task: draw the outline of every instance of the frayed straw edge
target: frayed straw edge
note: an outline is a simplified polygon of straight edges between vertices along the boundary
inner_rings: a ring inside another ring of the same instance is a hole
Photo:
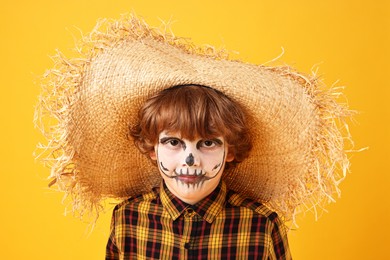
[[[54,68],[46,72],[44,76],[47,83],[43,85],[43,92],[39,99],[39,103],[35,111],[34,120],[36,126],[48,140],[48,145],[38,145],[41,152],[36,156],[52,169],[50,177],[50,185],[57,183],[59,190],[65,192],[65,197],[70,197],[73,202],[72,213],[78,212],[82,218],[86,212],[93,212],[96,220],[102,208],[100,203],[102,198],[87,192],[88,187],[82,187],[77,178],[77,165],[73,162],[74,152],[66,142],[67,133],[65,129],[67,108],[72,102],[70,97],[76,95],[83,76],[84,68],[103,50],[128,39],[137,40],[149,38],[170,44],[187,52],[216,59],[229,59],[227,50],[217,50],[211,46],[197,47],[187,39],[176,37],[170,30],[169,23],[162,24],[163,28],[152,28],[133,14],[123,16],[118,20],[100,19],[89,35],[82,35],[82,39],[75,49],[80,58],[68,59],[59,51],[53,58]],[[347,125],[344,121],[344,128],[348,133],[345,138],[339,132],[336,121],[352,116],[353,112],[335,103],[334,99],[343,94],[339,91],[343,88],[333,86],[328,92],[320,90],[316,73],[310,78],[292,70],[289,66],[269,68],[279,71],[283,74],[296,80],[305,87],[308,94],[313,97],[313,102],[320,105],[322,129],[329,132],[314,138],[332,137],[317,147],[318,159],[313,164],[313,169],[310,177],[317,181],[310,190],[302,186],[300,190],[307,190],[304,194],[293,193],[294,202],[271,202],[267,204],[272,208],[276,208],[289,219],[296,220],[295,216],[304,208],[313,212],[318,219],[318,207],[323,211],[322,201],[333,202],[333,194],[341,195],[338,186],[347,174],[349,163],[345,153],[355,150],[344,150],[344,140],[352,142]],[[341,177],[332,175],[339,167],[342,172]],[[47,126],[44,121],[48,118],[55,119]],[[284,48],[282,54],[267,63],[273,62],[283,56]],[[321,107],[324,103],[331,106]],[[296,208],[299,203],[301,207]]]
[[[56,184],[58,190],[64,193],[64,201],[69,199],[74,203],[70,211],[82,218],[87,214],[93,216],[94,223],[102,210],[101,202],[103,198],[88,191],[88,187],[82,186],[78,178],[77,169],[77,164],[74,160],[75,156],[74,151],[67,142],[66,121],[68,108],[72,103],[72,97],[76,96],[83,77],[84,68],[101,52],[122,41],[131,40],[140,40],[148,38],[167,43],[183,50],[188,53],[209,57],[215,59],[228,59],[229,53],[223,49],[218,50],[209,45],[197,46],[190,42],[189,39],[176,37],[170,29],[170,23],[162,23],[162,27],[158,28],[151,27],[143,20],[133,14],[123,15],[119,20],[100,19],[89,34],[83,35],[80,29],[81,40],[76,45],[74,50],[76,58],[68,59],[64,54],[57,50],[55,55],[51,57],[54,63],[53,68],[45,72],[42,81],[42,91],[35,109],[34,118],[35,127],[42,133],[47,140],[47,144],[38,144],[34,157],[52,170],[49,179],[49,188]]]
[[[341,191],[339,186],[348,174],[350,165],[347,153],[354,153],[366,150],[366,148],[356,150],[347,124],[345,120],[352,117],[357,112],[348,109],[348,105],[341,105],[336,102],[337,99],[343,96],[342,91],[345,87],[335,87],[336,82],[329,90],[321,89],[325,86],[319,80],[315,72],[311,77],[303,75],[294,71],[289,66],[282,66],[269,69],[276,70],[289,77],[293,78],[306,88],[307,93],[311,96],[319,111],[319,136],[313,137],[317,140],[313,143],[317,145],[312,158],[316,158],[312,164],[311,171],[307,174],[303,176],[298,188],[295,186],[289,189],[287,196],[291,196],[293,198],[290,202],[283,199],[272,201],[266,204],[272,209],[279,209],[278,212],[281,213],[285,221],[291,221],[291,227],[298,227],[295,217],[301,213],[312,212],[317,220],[326,211],[325,205],[336,201],[334,196],[341,197]],[[347,142],[351,147],[351,149],[345,149]]]

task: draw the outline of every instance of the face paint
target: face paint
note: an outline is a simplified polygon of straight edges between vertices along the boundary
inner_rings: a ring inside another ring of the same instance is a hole
[[[155,155],[151,158],[157,160],[160,173],[170,191],[181,200],[190,204],[194,204],[210,194],[216,187],[221,179],[225,164],[224,162],[234,160],[229,155],[227,161],[227,145],[222,137],[207,139],[198,138],[194,140],[181,139],[179,134],[174,134],[162,132],[159,137],[159,142],[155,147]]]
[[[192,166],[194,163],[194,158],[191,152],[188,157],[187,157],[185,161],[188,166]]]

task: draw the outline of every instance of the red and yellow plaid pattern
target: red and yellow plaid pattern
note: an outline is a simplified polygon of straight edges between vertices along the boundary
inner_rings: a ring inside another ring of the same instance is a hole
[[[151,192],[128,200],[118,205],[114,210],[112,219],[111,232],[106,251],[106,259],[242,259],[291,259],[285,227],[276,214],[268,209],[262,204],[246,199],[235,193],[227,190],[225,183],[221,182],[219,186],[205,199],[194,205],[189,205],[176,198],[163,183],[161,188],[156,188]]]

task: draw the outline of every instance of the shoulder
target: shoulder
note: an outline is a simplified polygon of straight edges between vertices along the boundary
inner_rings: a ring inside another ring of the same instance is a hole
[[[259,232],[263,234],[267,234],[270,238],[271,236],[280,234],[281,237],[286,237],[285,235],[288,230],[288,228],[281,217],[275,212],[269,208],[265,205],[261,203],[241,195],[232,191],[229,191],[224,215],[228,218],[233,215],[238,217],[242,223],[250,223],[249,226],[251,226],[251,230],[256,230],[250,232]]]
[[[156,188],[151,191],[147,193],[141,194],[137,196],[131,197],[117,204],[114,209],[114,213],[123,211],[131,209],[138,209],[143,206],[154,204],[158,203],[159,197],[159,190],[160,189]]]
[[[277,213],[273,211],[263,204],[261,203],[245,197],[240,194],[233,191],[229,191],[228,195],[227,202],[228,207],[241,208],[239,209],[244,210],[250,212],[256,216],[265,218],[272,222],[278,221],[279,218]]]

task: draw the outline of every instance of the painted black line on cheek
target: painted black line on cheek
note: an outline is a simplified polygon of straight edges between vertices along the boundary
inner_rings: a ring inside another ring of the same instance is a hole
[[[219,175],[220,172],[222,172],[222,167],[220,167],[222,164],[223,163],[220,163],[214,167],[213,170],[217,169],[219,166],[220,168],[218,172],[213,176],[211,177],[207,177],[205,176],[206,179],[209,180],[214,178]],[[224,149],[223,158],[225,158],[225,151]]]
[[[205,176],[206,179],[209,180],[213,179],[218,176],[221,171],[222,173],[222,166],[217,173],[213,176],[211,177],[207,177]]]
[[[165,168],[163,164],[162,163],[161,161],[160,164],[160,165],[163,171],[168,171],[169,173],[169,169]]]
[[[165,168],[162,163],[161,161],[159,165],[159,166],[161,170],[162,174],[163,174],[167,177],[172,179],[175,178],[177,177],[175,175],[173,176],[168,175],[166,172],[169,172],[169,169]]]
[[[164,166],[160,160],[158,166],[159,167],[161,171],[166,177],[171,178],[171,179],[176,178],[175,174],[174,176],[170,176],[166,173],[164,172],[170,172],[168,171],[170,170],[165,167]],[[156,150],[157,161],[159,157],[158,154],[158,145]]]
[[[217,164],[212,170],[214,171],[215,170],[220,166],[221,166],[221,163]]]
[[[170,170],[165,167],[164,166],[160,160],[159,162],[159,157],[158,150],[159,146],[157,143],[156,156],[159,163],[158,165],[161,171],[164,172],[170,172],[168,171]],[[169,177],[169,176],[164,173],[164,175],[165,175]],[[161,141],[164,139],[162,138],[160,141]]]

